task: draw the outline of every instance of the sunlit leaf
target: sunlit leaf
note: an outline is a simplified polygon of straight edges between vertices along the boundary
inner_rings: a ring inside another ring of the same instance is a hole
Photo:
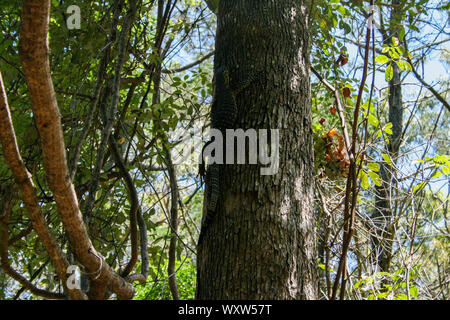
[[[393,68],[391,64],[389,64],[385,71],[385,78],[387,82],[391,81],[393,77]]]
[[[368,190],[369,184],[369,180],[367,174],[363,171],[361,171],[361,184],[362,188],[366,190],[367,188]]]
[[[388,154],[383,153],[382,156],[385,162],[389,164],[390,165],[392,165],[392,162]]]
[[[390,59],[386,56],[384,55],[380,55],[376,57],[376,62],[382,64],[384,64],[388,62],[389,60]]]

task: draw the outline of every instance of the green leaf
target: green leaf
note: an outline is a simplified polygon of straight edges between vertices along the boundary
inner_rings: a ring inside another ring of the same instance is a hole
[[[411,24],[407,26],[412,30],[417,31],[415,32],[420,32],[420,29],[416,26]]]
[[[399,35],[400,40],[403,40],[405,36],[405,28],[402,26],[400,30]]]
[[[403,70],[404,71],[408,69],[410,72],[412,69],[411,65],[406,61],[404,60],[397,60],[399,61],[395,61],[399,68]]]
[[[390,82],[392,80],[393,76],[393,68],[391,64],[389,64],[385,71],[385,78],[387,82]]]
[[[440,177],[443,173],[440,171],[436,171],[431,178],[435,178]]]
[[[347,14],[346,13],[346,11],[345,7],[341,6],[340,5],[337,9],[337,11],[343,15]]]
[[[388,63],[389,62],[389,58],[387,56],[383,55],[380,55],[376,57],[376,62],[382,64]]]
[[[367,190],[369,186],[369,180],[367,174],[363,171],[361,171],[361,185],[363,189]]]
[[[369,123],[376,127],[379,125],[379,121],[378,120],[374,115],[370,114],[369,113],[368,118]]]
[[[424,182],[420,182],[422,183],[418,183],[415,187],[414,185],[413,192],[414,193],[415,193],[421,190],[425,185],[425,183]]]
[[[402,47],[395,47],[396,52],[397,51],[400,56],[403,56],[404,50]]]
[[[367,164],[368,169],[369,169],[374,172],[379,172],[380,168],[380,165],[379,164],[374,162],[371,162]]]
[[[418,297],[418,288],[416,286],[412,286],[410,289],[410,293],[412,297]]]
[[[369,103],[368,101],[366,102],[362,105],[362,108],[369,111],[369,112],[374,110],[374,104],[372,103],[371,102],[369,107]]]
[[[389,53],[392,59],[399,60],[400,58],[400,56],[396,50],[391,50],[390,53]]]
[[[392,135],[393,133],[391,129],[393,127],[392,122],[391,124],[390,122],[386,124],[384,128],[384,131],[388,134]]]
[[[392,300],[408,300],[408,297],[404,294],[399,294]]]
[[[367,173],[376,186],[380,186],[382,185],[382,181],[377,173],[376,173],[372,171],[368,171]]]
[[[364,283],[365,279],[362,279],[357,282],[356,283],[354,286],[355,289],[359,288],[363,283]]]
[[[382,298],[386,298],[389,294],[389,292],[387,291],[385,292],[384,292],[377,294],[377,297]]]
[[[382,156],[385,162],[389,164],[390,165],[392,165],[392,162],[388,154],[383,153]]]
[[[378,138],[382,136],[382,131],[381,130],[377,130],[376,134],[376,138]]]

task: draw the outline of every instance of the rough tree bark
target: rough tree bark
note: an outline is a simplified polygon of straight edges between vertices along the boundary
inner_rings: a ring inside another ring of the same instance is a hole
[[[265,71],[237,99],[238,112],[235,128],[280,129],[279,170],[276,175],[260,175],[260,165],[224,165],[224,173],[221,179],[221,193],[214,217],[198,249],[198,264],[197,299],[317,299],[317,281],[316,252],[313,225],[313,147],[312,140],[309,60],[310,44],[306,1],[302,0],[220,0],[219,4],[216,43],[215,68],[226,66],[230,71],[232,85],[244,81],[253,72]]]

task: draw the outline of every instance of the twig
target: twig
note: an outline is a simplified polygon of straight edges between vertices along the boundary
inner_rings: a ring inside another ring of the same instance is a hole
[[[350,163],[349,174],[347,178],[346,193],[344,211],[344,229],[342,253],[332,292],[331,300],[335,300],[339,284],[340,278],[342,278],[341,283],[340,299],[342,300],[345,295],[346,274],[347,254],[353,233],[354,223],[356,211],[356,203],[358,191],[357,182],[356,148],[357,140],[357,134],[359,113],[365,84],[367,78],[367,74],[369,59],[371,32],[370,28],[367,26],[363,75],[360,86],[354,113],[352,129],[352,143],[350,156]],[[373,6],[373,0],[370,2]]]
[[[335,87],[330,84],[327,80],[323,78],[313,66],[310,67],[311,70],[316,76],[328,89],[334,93],[334,95],[336,102],[339,116],[341,121],[341,125],[344,137],[344,140],[349,157],[352,157],[353,155],[351,152],[351,146],[347,127],[345,117],[344,110],[342,106],[342,103],[340,99],[339,92]]]
[[[409,56],[407,44],[405,38],[404,40],[404,44],[407,54],[406,53],[406,58],[408,62],[411,66],[411,69],[417,80],[423,84],[447,109],[447,111],[450,111],[450,104],[430,85],[419,75],[412,62]]]

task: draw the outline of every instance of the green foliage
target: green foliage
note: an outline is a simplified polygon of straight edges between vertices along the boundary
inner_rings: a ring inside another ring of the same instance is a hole
[[[404,56],[405,52],[404,53],[404,48],[399,45],[399,40],[394,37],[392,42],[392,46],[384,45],[382,51],[383,54],[376,56],[376,62],[380,64],[388,64],[385,71],[385,80],[388,82],[392,80],[393,74],[393,70],[392,63],[394,63],[403,71],[407,70],[412,71],[412,66],[406,60]],[[390,56],[383,55],[387,53]]]
[[[420,266],[421,265],[417,265],[407,271],[402,268],[392,273],[384,272],[379,272],[362,278],[354,284],[354,287],[363,299],[370,300],[386,299],[389,300],[402,300],[417,299],[419,296],[419,290],[416,283]]]
[[[147,282],[145,286],[137,283],[136,290],[136,294],[133,300],[171,300],[172,298],[168,282],[167,273],[167,260],[166,262],[158,267],[160,267],[159,272],[157,266],[152,266],[151,273],[152,275],[151,280]],[[179,296],[181,300],[192,300],[195,298],[196,278],[196,268],[190,259],[185,259],[187,260],[178,261],[176,265],[177,274],[176,276]]]
[[[160,102],[153,102],[155,91],[149,75],[137,84],[127,106],[130,85],[122,85],[116,124],[113,131],[139,196],[140,204],[148,231],[151,281],[164,276],[166,269],[157,271],[157,266],[167,264],[169,227],[166,214],[169,206],[166,173],[167,156],[162,151],[163,136],[168,135],[171,130],[193,126],[200,127],[204,125],[212,92],[211,79],[211,59],[184,71],[162,73]],[[99,1],[85,1],[76,4],[81,8],[82,21],[81,30],[68,30],[66,24],[68,3],[52,0],[50,23],[50,58],[52,77],[61,117],[68,157],[69,160],[84,128],[98,77],[99,63],[107,48],[111,48],[104,76],[109,81],[113,78],[117,52],[117,42],[109,43],[108,38],[113,12],[111,2]],[[205,2],[198,0],[178,1],[170,17],[162,45],[169,49],[167,57],[159,57],[153,44],[157,34],[157,17],[155,8],[149,3],[142,6],[138,19],[133,26],[128,48],[129,53],[121,75],[124,78],[139,78],[149,65],[161,63],[163,69],[176,69],[209,53],[213,47],[212,26],[215,18],[205,11]],[[2,17],[0,21],[0,67],[6,87],[18,144],[26,166],[31,172],[41,207],[49,224],[50,229],[65,253],[67,249],[65,233],[43,170],[39,136],[35,126],[18,50],[18,35],[20,24],[20,6],[16,0],[4,0],[1,5]],[[89,227],[89,235],[94,245],[117,272],[129,259],[129,217],[130,205],[127,188],[109,151],[102,171],[93,214]],[[201,216],[202,192],[197,186],[196,167],[188,163],[181,163],[177,168],[181,200],[188,202],[180,212],[179,241],[177,249],[177,267],[181,267],[177,275],[180,293],[183,298],[193,298],[195,287],[195,268],[189,259],[181,266],[183,250],[188,246],[192,250],[197,233],[195,227]],[[81,147],[76,175],[73,181],[77,190],[80,207],[83,211],[96,160],[97,150],[104,125],[97,107],[91,126]],[[33,231],[9,248],[10,263],[27,279],[48,260],[48,255]],[[10,237],[14,237],[28,227],[30,220],[21,202],[14,199],[11,220]],[[54,272],[49,263],[33,282],[39,287],[54,291],[61,290],[60,280],[53,278]],[[1,274],[0,285],[2,297],[9,298],[20,288],[17,283]],[[13,177],[0,149],[0,184],[13,182]],[[101,103],[108,106],[111,100],[108,96]],[[202,32],[202,38],[196,38],[197,32]],[[20,298],[31,298],[25,292]],[[122,19],[117,29],[120,33]],[[147,169],[155,167],[160,170]]]
[[[440,175],[444,175],[448,177],[450,172],[450,156],[445,154],[441,155],[436,155],[433,157],[428,157],[430,156],[425,157],[425,160],[420,159],[416,160],[421,163],[426,163],[431,165],[435,168],[435,172],[432,178],[436,178],[442,176]]]

